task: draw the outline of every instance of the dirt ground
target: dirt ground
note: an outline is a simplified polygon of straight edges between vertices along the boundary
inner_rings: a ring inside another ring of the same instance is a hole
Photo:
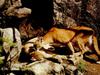
[[[85,62],[85,70],[86,70],[84,74],[85,75],[100,75],[100,64],[93,63],[86,61]]]

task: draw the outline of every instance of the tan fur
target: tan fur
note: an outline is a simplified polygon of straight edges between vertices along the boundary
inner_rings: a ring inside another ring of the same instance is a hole
[[[54,42],[54,40],[62,43],[66,43],[70,41],[75,35],[75,32],[70,30],[61,29],[53,27],[54,28],[51,28],[49,32],[44,36],[43,35],[43,39],[46,43],[50,43]]]
[[[49,32],[45,35],[43,37],[43,41],[46,43],[52,43],[56,41],[63,43],[68,45],[68,46],[74,54],[74,52],[75,52],[73,44],[73,42],[77,42],[79,47],[82,52],[82,54],[88,50],[87,47],[87,46],[84,46],[88,43],[89,43],[88,47],[89,45],[93,44],[94,46],[94,48],[98,55],[100,55],[100,51],[98,47],[98,43],[96,37],[95,35],[94,37],[94,33],[93,29],[92,29],[88,27],[80,26],[76,26],[78,27],[71,28],[74,30],[66,29],[60,29],[55,27],[51,28]],[[74,35],[78,33],[75,31],[82,31],[80,30],[89,31],[93,33],[91,34],[86,34],[83,32],[77,34],[79,35],[76,36]]]
[[[48,33],[47,33],[43,36],[43,40],[41,41],[44,42],[39,45],[43,44],[47,44],[54,43],[56,41],[57,41],[64,44],[68,45],[68,46],[72,52],[73,53],[75,53],[75,49],[73,43],[77,43],[80,50],[81,50],[82,54],[83,54],[87,51],[91,49],[88,47],[93,45],[94,48],[98,55],[100,55],[100,51],[98,47],[98,44],[96,36],[93,34],[95,34],[93,29],[92,29],[88,27],[82,26],[78,26],[70,29],[62,29],[54,27],[50,29]],[[87,33],[91,33],[92,34],[85,34]],[[85,30],[86,32],[86,33],[84,32]],[[30,42],[32,42],[31,40]],[[27,46],[26,44],[25,46]]]

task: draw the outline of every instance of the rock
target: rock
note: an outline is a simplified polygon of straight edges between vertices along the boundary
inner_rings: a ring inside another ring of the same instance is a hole
[[[93,18],[94,19],[98,18],[100,16],[96,16],[98,15],[96,14],[100,12],[95,9],[97,9],[97,6],[99,11],[99,1],[97,0],[91,1],[93,0],[85,0],[87,1],[81,0],[55,0],[53,1],[54,5],[54,16],[55,24],[61,24],[67,26],[71,27],[70,26],[70,22],[72,21],[67,20],[68,17],[69,17],[74,20],[78,23],[80,24],[80,22],[82,18],[83,17],[87,18],[89,15],[90,14]],[[88,24],[85,19],[85,21],[84,20],[83,19],[82,22],[82,26],[84,22],[85,22],[86,22],[86,26]],[[91,18],[90,16],[89,18],[86,20],[88,21],[90,22],[89,19],[90,18],[91,20]],[[71,23],[71,26],[74,26],[75,24],[74,25]],[[68,23],[65,22],[67,21]],[[73,22],[74,24],[74,21]]]
[[[3,43],[3,48],[6,54],[5,56],[6,58],[4,59],[8,62],[5,63],[8,63],[10,61],[11,66],[12,64],[13,62],[13,64],[18,62],[18,60],[21,50],[22,45],[21,44],[20,34],[18,30],[16,28],[12,29],[14,28],[3,28],[5,29],[0,29],[0,31],[2,35],[3,36],[1,36],[3,40],[2,39]]]
[[[6,0],[5,7],[3,7],[7,9],[5,10],[4,8],[3,14],[6,16],[15,16],[19,18],[27,17],[30,13],[31,15],[31,9],[24,7],[22,9],[21,5],[22,6],[21,0],[16,0],[18,1],[15,0],[11,1],[13,0],[8,0],[7,2]],[[20,7],[20,8],[19,9],[19,7]]]
[[[0,0],[0,8],[2,8],[3,4],[4,6],[5,1],[6,0]]]
[[[51,74],[58,75],[66,75],[65,72],[64,68],[61,64],[55,63],[51,61],[45,60],[40,60],[42,61],[37,61],[23,67],[23,70],[32,71],[34,75],[53,75]]]
[[[70,24],[69,24],[70,22],[69,19],[71,20],[71,26],[72,26],[72,21],[74,24],[73,26],[75,25],[76,26],[76,24],[74,23],[75,20],[74,19],[77,19],[79,16],[81,11],[80,8],[81,8],[81,0],[78,1],[75,1],[75,0],[54,0],[53,4],[54,3],[54,13],[55,15],[54,15],[54,19],[55,21],[58,25],[60,23],[66,25],[70,27]],[[69,22],[69,23],[66,23],[66,22]],[[71,17],[69,18],[69,17]],[[68,20],[67,20],[68,19]]]
[[[96,1],[98,0],[92,0],[94,1],[90,0],[89,0],[87,6],[87,10],[96,20],[97,13],[97,9],[96,4],[97,6]]]
[[[19,24],[19,29],[21,36],[22,39],[24,39],[24,38],[28,39],[38,36],[43,35],[43,28],[41,27],[36,28],[32,27],[32,24],[31,23],[27,23],[27,20],[29,19],[25,19],[25,21],[24,19],[20,25]]]
[[[27,17],[30,13],[31,15],[31,9],[24,7],[23,8],[15,9],[13,8],[11,11],[9,7],[9,10],[6,11],[7,16],[17,16],[19,18]]]

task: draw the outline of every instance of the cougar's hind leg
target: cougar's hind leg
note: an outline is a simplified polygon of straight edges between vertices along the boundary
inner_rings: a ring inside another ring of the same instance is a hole
[[[94,48],[97,54],[100,56],[100,50],[99,50],[97,38],[94,36],[93,37],[93,42]]]

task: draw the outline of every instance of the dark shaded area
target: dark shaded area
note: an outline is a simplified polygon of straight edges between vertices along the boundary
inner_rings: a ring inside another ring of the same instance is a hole
[[[56,48],[55,52],[61,55],[68,55],[72,54],[71,49],[70,51],[69,47],[65,47],[57,48],[56,46],[55,50]]]
[[[100,35],[99,31],[98,33],[99,29],[99,27],[98,29],[99,25],[96,19],[88,12],[87,13],[87,9],[88,1],[90,0],[82,0],[81,10],[81,14],[79,19],[76,21],[81,25],[87,26],[93,29],[94,29],[95,32],[97,37],[99,37]]]
[[[12,70],[0,70],[0,75],[10,75],[10,73],[13,73],[15,75],[35,75],[33,72],[29,71],[24,71]]]
[[[97,6],[96,15],[97,13],[96,18],[97,20],[100,24],[100,0],[96,0],[96,8]]]
[[[20,19],[16,17],[12,16],[4,16],[2,12],[0,12],[0,28],[3,28],[14,27],[18,29],[19,27],[20,22],[21,23],[23,19]]]
[[[87,62],[88,61],[92,63],[96,63],[97,60],[95,58],[91,58],[89,55],[93,54],[93,52],[86,52],[86,54],[85,52],[83,56],[84,56],[83,60],[84,58]]]
[[[53,0],[42,0],[44,1],[40,0],[22,0],[22,7],[27,7],[32,9],[32,13],[33,14],[29,15],[28,20],[28,22],[32,22],[32,26],[35,27],[43,27],[45,29],[49,29],[53,24]],[[5,16],[2,14],[3,10],[0,9],[1,12],[0,13],[0,27],[3,28],[10,27],[14,27],[18,28],[20,23],[26,18],[21,18],[20,20],[19,18],[12,16],[14,17],[10,16]]]
[[[31,26],[35,27],[40,26],[44,28],[45,29],[49,29],[53,24],[53,0],[22,0],[22,3],[24,7],[27,7],[32,9],[32,14],[30,16],[30,22],[31,20],[33,25]]]
[[[31,63],[31,56],[27,53],[23,52],[25,51],[23,49],[20,54],[19,61],[22,62],[27,62]]]
[[[96,0],[96,9],[97,7],[96,14],[96,20],[98,24],[97,28],[98,26],[99,38],[100,36],[100,0]],[[100,43],[100,38],[99,41]]]
[[[57,63],[61,64],[60,63],[57,59],[51,58],[47,58],[47,60],[49,60],[53,62]]]

